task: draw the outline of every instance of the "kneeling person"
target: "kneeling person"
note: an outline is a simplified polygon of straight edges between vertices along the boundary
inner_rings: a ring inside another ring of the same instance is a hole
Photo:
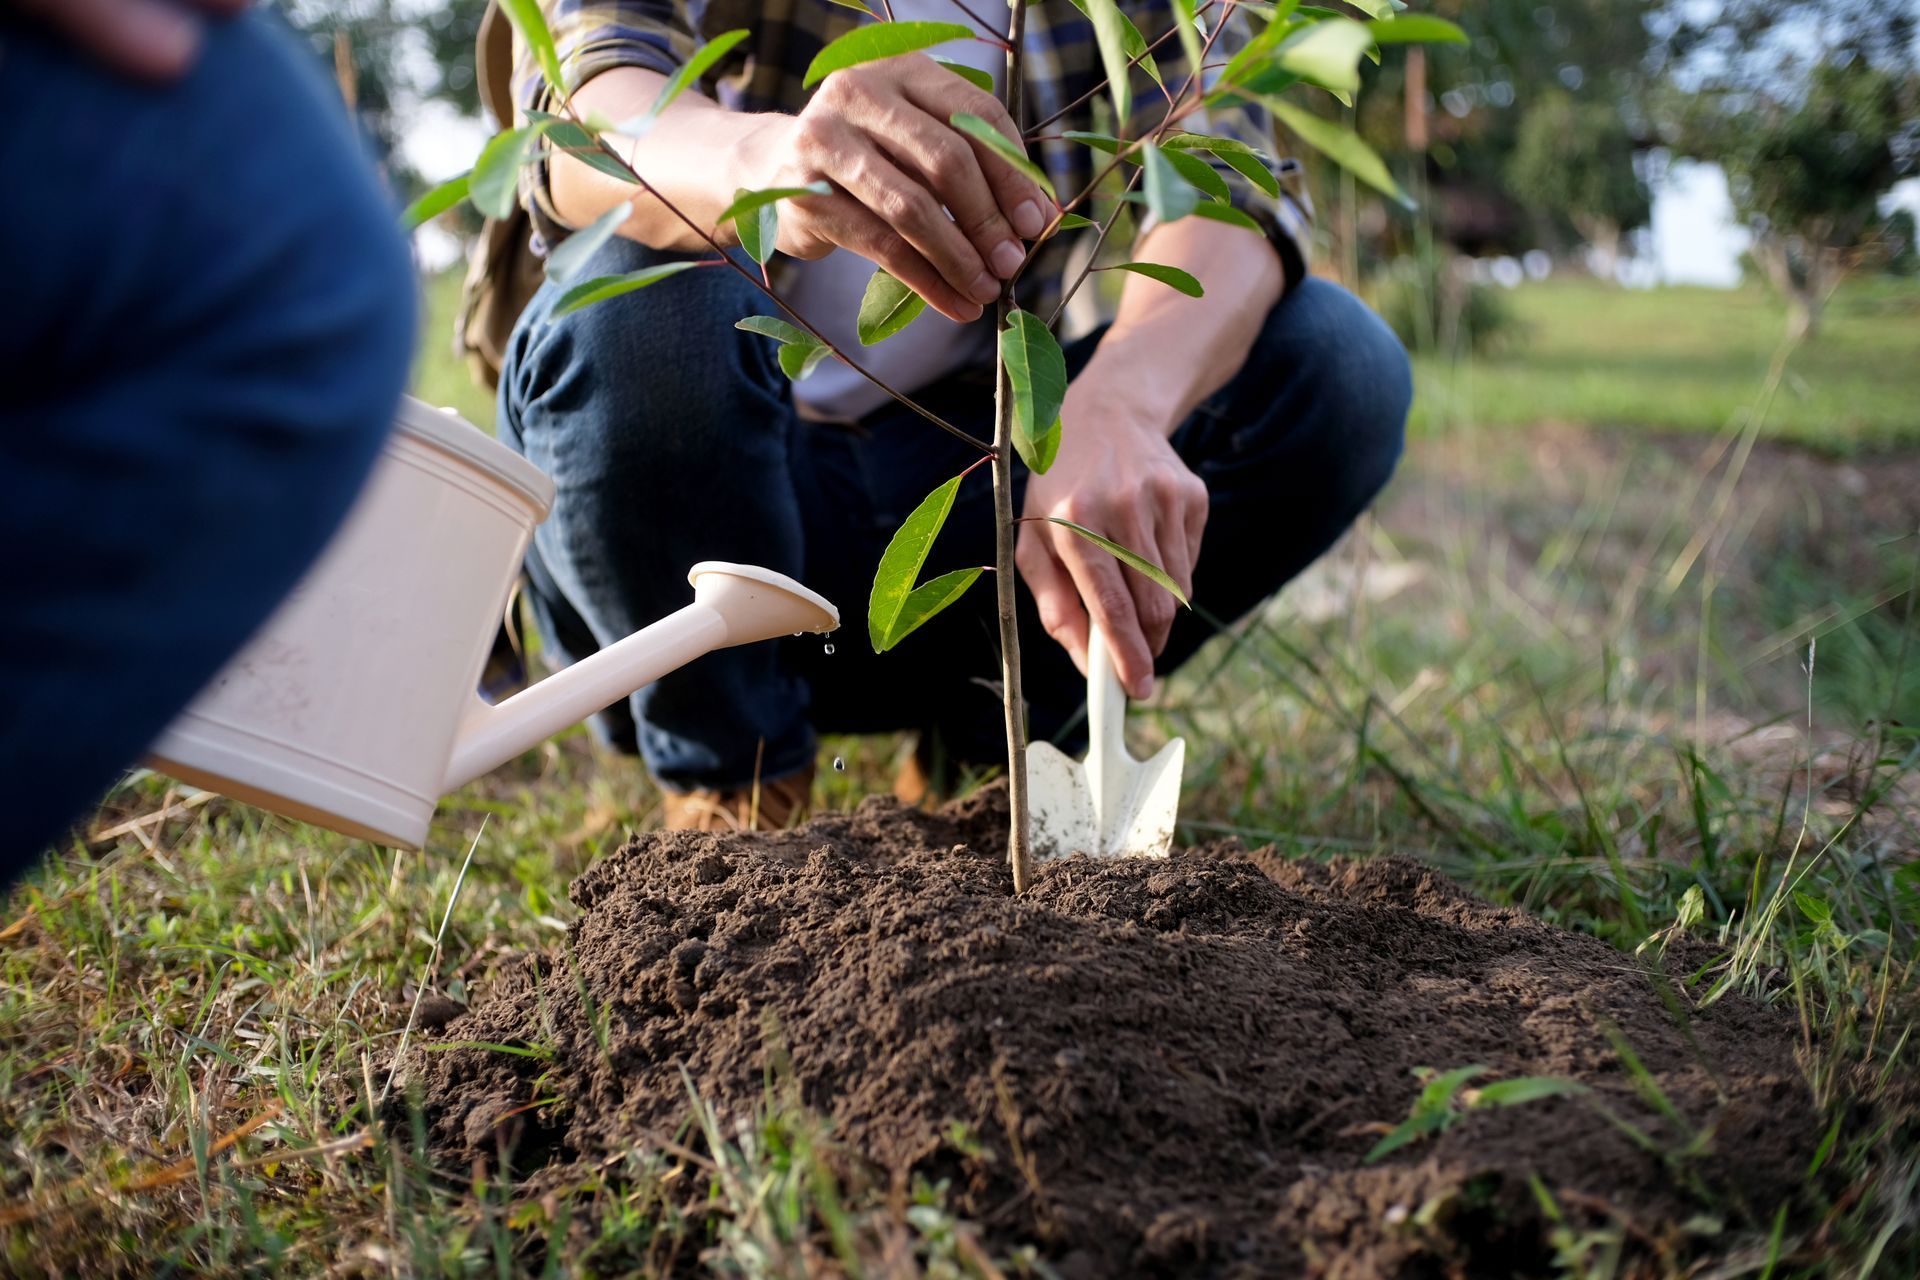
[[[1019,130],[996,99],[924,53],[845,68],[805,91],[805,66],[822,44],[865,19],[828,3],[695,5],[688,0],[544,0],[577,110],[617,121],[644,113],[694,42],[743,25],[755,31],[630,147],[657,199],[566,155],[549,154],[524,187],[538,243],[548,248],[628,199],[634,212],[585,270],[599,276],[712,253],[703,237],[738,191],[828,182],[832,193],[782,202],[773,287],[880,382],[979,438],[992,438],[993,300],[1016,275],[1019,306],[1046,319],[1061,309],[1075,234],[1054,236],[1030,253],[1058,206],[1015,167],[947,122],[965,111],[1030,144],[1064,199],[1088,186],[1100,154],[1056,135],[1093,128],[1099,55],[1072,0],[1043,0],[1027,9],[1028,113]],[[555,478],[559,497],[528,558],[533,604],[547,643],[575,659],[680,605],[687,566],[704,558],[756,562],[795,576],[846,607],[865,600],[887,539],[924,496],[981,456],[837,360],[789,384],[767,339],[734,328],[741,317],[777,310],[743,274],[719,266],[562,316],[547,284],[521,315],[501,362],[500,436]],[[1234,200],[1264,231],[1194,217],[1147,227],[1128,257],[1180,267],[1204,285],[1202,300],[1128,273],[1113,319],[1066,346],[1069,380],[1059,458],[1045,475],[1018,474],[1021,514],[1072,518],[1159,562],[1214,618],[1242,617],[1325,551],[1380,490],[1397,462],[1411,391],[1407,358],[1387,328],[1351,295],[1306,273],[1311,214],[1297,165],[1285,163],[1278,200],[1222,166]],[[757,778],[761,822],[783,824],[805,803],[819,731],[935,730],[951,758],[985,764],[1003,760],[993,592],[976,590],[888,655],[801,639],[715,653],[639,692],[602,726],[668,787],[672,825],[742,822]],[[1213,628],[1150,582],[1055,524],[1028,522],[1019,537],[1025,682],[1034,737],[1055,738],[1080,710],[1090,622],[1106,633],[1122,683],[1138,699],[1207,640]],[[983,563],[993,548],[991,487],[984,473],[965,483],[926,573]],[[932,310],[878,346],[859,345],[854,316],[876,265],[916,290]],[[1180,121],[1183,127],[1267,145],[1265,118],[1239,109]],[[518,108],[551,111],[558,105],[521,49]],[[1003,52],[978,40],[934,51],[1000,77]],[[959,17],[935,0],[895,0],[896,19]],[[1159,125],[1165,100],[1144,93],[1133,137]],[[1159,67],[1169,86],[1186,78],[1172,42]]]

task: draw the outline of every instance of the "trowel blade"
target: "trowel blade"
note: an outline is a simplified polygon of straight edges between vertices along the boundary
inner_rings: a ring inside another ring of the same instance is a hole
[[[1173,739],[1145,763],[1125,762],[1131,777],[1123,793],[1127,799],[1114,813],[1102,815],[1100,850],[1109,857],[1168,857],[1177,821],[1184,762],[1184,739]]]
[[[1094,807],[1083,765],[1048,743],[1035,743],[1028,748],[1027,761],[1030,824],[1033,856],[1040,860],[1059,858],[1077,852],[1097,852],[1100,831],[1096,825]]]

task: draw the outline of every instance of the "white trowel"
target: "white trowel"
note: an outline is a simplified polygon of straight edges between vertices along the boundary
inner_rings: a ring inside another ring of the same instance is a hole
[[[1030,746],[1027,761],[1033,854],[1042,861],[1079,852],[1098,857],[1166,857],[1176,824],[1184,756],[1184,740],[1175,738],[1144,764],[1127,755],[1124,738],[1126,701],[1103,634],[1096,625],[1089,634],[1088,693],[1089,748],[1084,762],[1075,761],[1046,742]]]

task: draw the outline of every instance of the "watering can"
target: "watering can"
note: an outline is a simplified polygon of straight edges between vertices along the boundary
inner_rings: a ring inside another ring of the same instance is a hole
[[[417,849],[422,845],[439,798],[711,650],[839,626],[835,606],[790,578],[763,568],[717,562],[696,564],[689,573],[693,603],[494,705],[475,692],[534,528],[551,510],[555,486],[538,468],[458,417],[408,398],[365,488],[339,533],[290,597],[151,748],[151,767],[186,782],[287,816],[386,845]]]

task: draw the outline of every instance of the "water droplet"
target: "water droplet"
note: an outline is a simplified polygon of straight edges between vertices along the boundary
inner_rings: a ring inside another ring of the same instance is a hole
[[[833,761],[833,767],[837,772],[845,772],[845,762],[842,757],[836,756]]]
[[[831,643],[826,643],[823,648],[824,654],[831,656],[835,651],[835,646]]]

